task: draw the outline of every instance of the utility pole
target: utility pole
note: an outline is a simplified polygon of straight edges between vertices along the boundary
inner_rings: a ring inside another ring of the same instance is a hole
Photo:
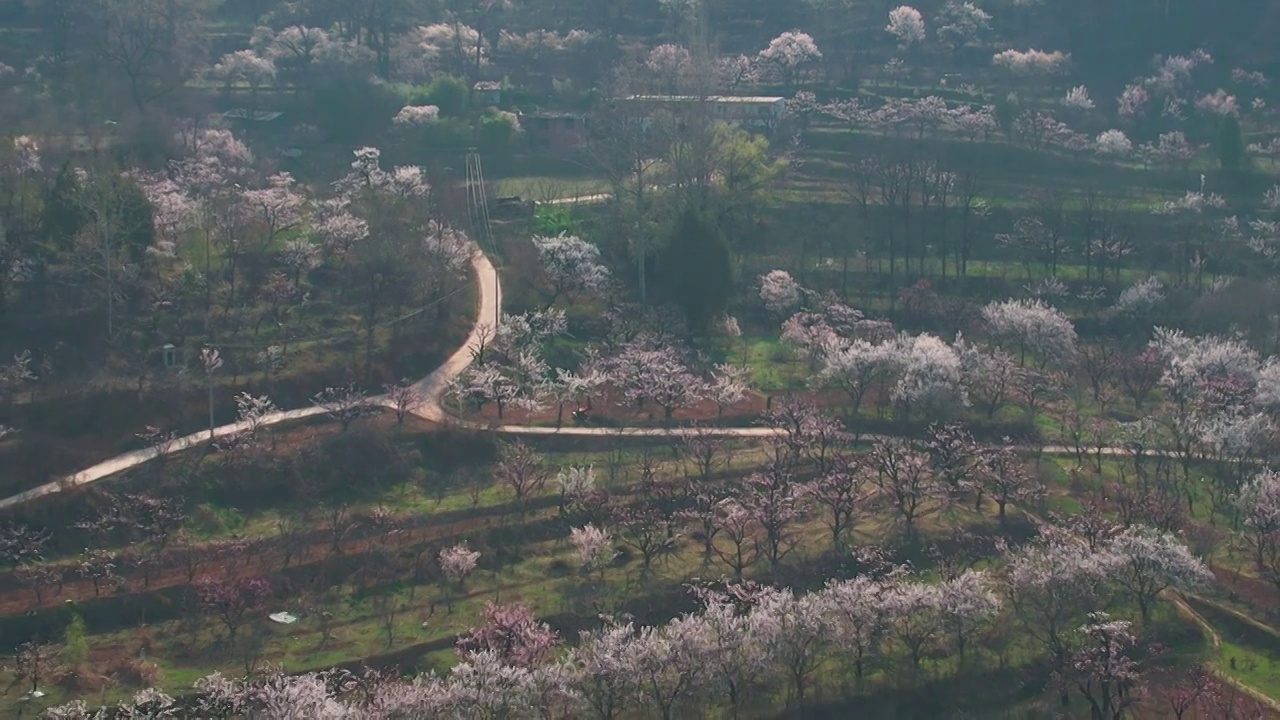
[[[497,257],[496,246],[493,241],[481,156],[476,148],[469,148],[466,157],[466,190],[469,216],[472,227],[472,234],[479,246],[497,266]],[[495,323],[494,332],[501,323],[502,310],[498,295],[498,284],[494,286]]]

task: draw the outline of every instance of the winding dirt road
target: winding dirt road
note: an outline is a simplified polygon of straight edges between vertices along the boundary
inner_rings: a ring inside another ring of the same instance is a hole
[[[492,426],[451,417],[443,409],[442,400],[451,382],[472,363],[474,349],[480,346],[484,335],[498,325],[502,294],[498,273],[488,257],[477,249],[471,260],[478,296],[477,321],[465,343],[439,367],[416,384],[422,401],[409,409],[411,414],[426,420],[506,435],[542,436],[679,437],[694,435],[721,438],[750,438],[767,437],[776,433],[775,429],[763,427],[727,427],[629,428],[569,426],[560,428],[539,426],[508,425]],[[18,506],[44,496],[76,488],[102,480],[139,466],[163,455],[181,452],[249,429],[247,423],[238,422],[191,434],[164,444],[121,454],[72,474],[0,500],[0,511]],[[269,414],[260,420],[258,426],[271,426],[321,415],[326,411],[317,406]],[[1073,454],[1073,449],[1061,446],[1047,446],[1041,452],[1058,455]],[[384,395],[369,399],[372,404],[393,407],[393,403]],[[1126,452],[1121,448],[1103,448],[1102,455],[1117,455]]]
[[[464,371],[472,361],[472,349],[480,344],[483,334],[496,326],[501,302],[501,288],[496,270],[488,258],[477,249],[471,260],[478,296],[477,321],[465,343],[439,367],[416,384],[422,400],[410,409],[411,413],[424,419],[440,422],[447,420],[440,402],[451,381]],[[21,505],[41,497],[90,484],[142,465],[160,456],[184,451],[220,438],[231,436],[248,429],[248,423],[237,422],[194,433],[163,444],[125,453],[96,464],[70,475],[0,500],[0,511]],[[324,414],[325,410],[317,406],[273,413],[259,419],[258,426],[278,425]],[[386,396],[371,397],[371,403],[386,406],[394,406]]]

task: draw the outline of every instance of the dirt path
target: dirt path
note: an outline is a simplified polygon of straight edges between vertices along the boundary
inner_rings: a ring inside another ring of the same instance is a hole
[[[453,426],[508,435],[538,436],[633,437],[681,437],[697,435],[722,439],[768,437],[778,433],[775,429],[762,427],[688,427],[666,428],[628,427],[615,428],[570,426],[554,427],[519,425],[491,425],[448,416],[441,404],[450,383],[470,365],[473,359],[472,352],[498,324],[502,299],[502,292],[498,273],[488,257],[477,249],[471,260],[477,291],[477,321],[465,343],[439,367],[416,384],[423,400],[409,410],[412,414],[423,419]],[[90,484],[142,465],[160,456],[181,452],[214,440],[234,435],[247,429],[247,423],[232,423],[179,438],[169,443],[122,454],[70,475],[0,500],[0,511],[18,506],[38,498]],[[273,413],[260,420],[258,425],[271,426],[321,415],[326,411],[317,406]],[[1063,446],[1047,446],[1040,452],[1053,455],[1074,455],[1076,450]],[[1125,455],[1125,448],[1111,447],[1100,450],[1103,456]],[[375,396],[370,403],[393,408],[393,403],[385,396]],[[863,436],[869,441],[881,436]]]
[[[410,410],[413,414],[424,419],[440,422],[446,420],[440,402],[451,381],[465,370],[472,360],[472,348],[478,346],[484,334],[496,327],[501,300],[501,290],[496,270],[488,258],[477,250],[472,257],[472,268],[476,278],[478,312],[477,321],[465,343],[438,368],[416,384],[424,399]],[[248,429],[248,423],[233,423],[178,438],[168,443],[122,454],[70,475],[1,500],[0,510],[15,507],[41,497],[90,484],[144,464],[160,456],[181,452],[218,439],[234,435]],[[258,421],[258,426],[272,426],[325,414],[324,410],[317,406],[273,413]],[[370,399],[371,404],[395,407],[386,396],[377,396]]]
[[[1222,643],[1221,636],[1211,623],[1189,604],[1180,593],[1166,589],[1161,595],[1171,603],[1178,612],[1198,625],[1209,637],[1216,654]],[[1242,693],[1263,704],[1275,712],[1280,713],[1280,702],[1259,690],[1231,676],[1217,667],[1212,660],[1203,664],[1204,670]],[[1255,619],[1229,609],[1223,608],[1237,616],[1243,621],[1252,624],[1259,623]]]

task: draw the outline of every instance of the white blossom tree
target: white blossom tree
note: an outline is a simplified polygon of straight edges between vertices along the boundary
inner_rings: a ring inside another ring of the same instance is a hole
[[[716,365],[712,373],[712,379],[707,388],[707,396],[717,404],[717,415],[722,417],[724,409],[741,401],[746,397],[750,389],[750,370],[745,367],[726,363]]]
[[[759,281],[759,296],[764,306],[769,312],[779,316],[785,316],[796,310],[802,302],[804,290],[794,279],[791,274],[783,270],[777,269],[760,276]]]
[[[1138,702],[1139,665],[1131,655],[1137,641],[1127,621],[1112,620],[1106,612],[1089,613],[1087,622],[1077,630],[1079,645],[1072,656],[1062,679],[1074,686],[1090,705],[1090,715],[1095,718],[1124,718],[1128,709]]]
[[[960,575],[940,585],[939,605],[941,609],[942,623],[951,636],[951,640],[961,663],[965,662],[966,652],[977,633],[996,618],[1002,607],[1001,599],[993,590],[987,574],[981,571],[967,570]]]
[[[613,720],[627,710],[635,708],[640,701],[642,689],[635,654],[630,651],[635,631],[632,622],[623,623],[610,619],[602,629],[581,632],[580,641],[565,660],[569,668],[570,686],[581,712],[603,720]]]
[[[895,584],[883,594],[884,607],[890,620],[890,632],[906,650],[913,671],[919,672],[921,663],[928,649],[946,629],[943,624],[943,592],[940,586],[922,582],[903,582]]]
[[[867,392],[878,383],[886,382],[895,375],[903,363],[905,354],[898,341],[874,343],[859,339],[846,342],[832,342],[821,348],[819,356],[823,366],[814,379],[814,383],[839,386],[848,395],[855,413],[860,406]]]
[[[920,408],[926,412],[951,404],[962,405],[967,404],[962,385],[962,370],[960,357],[954,349],[939,338],[926,333],[902,342],[901,367],[898,380],[892,394],[894,401],[908,408]]]
[[[610,534],[605,530],[593,524],[588,524],[582,527],[571,528],[570,535],[570,541],[573,547],[575,559],[584,572],[600,571],[602,578],[605,569],[611,564],[616,556]]]
[[[1067,107],[1075,110],[1084,111],[1095,109],[1095,104],[1086,86],[1081,85],[1073,87],[1063,98],[1063,104]]]
[[[405,105],[392,119],[394,125],[409,127],[418,127],[431,124],[439,120],[440,108],[434,105]]]
[[[767,672],[770,659],[758,623],[754,621],[750,613],[740,611],[733,601],[721,593],[707,593],[701,611],[685,616],[681,621],[687,625],[681,635],[696,649],[703,668],[706,689],[710,693],[723,695],[732,715],[736,715],[749,699]]]
[[[1070,651],[1071,625],[1094,605],[1118,563],[1114,555],[1101,549],[1095,552],[1054,530],[1046,538],[1024,545],[1008,555],[1003,573],[1004,584],[1010,607],[1026,632],[1045,647],[1059,664],[1066,661]]]
[[[249,109],[251,113],[257,111],[257,94],[261,88],[274,82],[276,77],[276,66],[271,58],[257,55],[254,51],[248,49],[235,51],[224,56],[212,69],[211,74],[216,78],[223,80],[229,90],[234,84],[241,83],[247,84],[250,90]]]
[[[975,46],[984,41],[991,31],[992,16],[982,8],[969,1],[948,0],[934,19],[935,33],[940,43],[955,53],[965,48]],[[891,16],[890,25],[894,24]]]
[[[546,305],[547,310],[561,297],[571,303],[582,295],[602,293],[607,287],[610,277],[609,270],[601,261],[599,249],[595,245],[576,236],[562,234],[553,237],[535,236],[532,241],[550,285],[551,295]]]
[[[1122,130],[1110,129],[1098,135],[1094,142],[1096,151],[1099,155],[1110,158],[1124,159],[1133,153],[1133,144]]]
[[[1243,529],[1242,533],[1252,553],[1255,567],[1260,574],[1268,578],[1280,591],[1280,473],[1266,468],[1243,485],[1236,497],[1235,504],[1240,516]]]
[[[481,553],[470,549],[467,544],[463,542],[446,548],[440,551],[438,559],[441,570],[447,580],[455,586],[461,587],[463,583],[476,567]]]
[[[787,87],[794,88],[822,58],[822,54],[812,36],[799,31],[793,30],[784,32],[773,39],[767,47],[758,54],[757,61],[761,67],[777,76]]]
[[[825,603],[833,618],[835,639],[854,671],[855,680],[860,684],[879,659],[881,646],[888,632],[891,618],[884,600],[885,593],[892,589],[894,582],[862,575],[848,580],[829,580],[823,590]]]
[[[1167,588],[1189,589],[1204,585],[1211,581],[1212,576],[1207,567],[1182,543],[1168,533],[1134,525],[1111,539],[1105,550],[1115,556],[1116,563],[1110,579],[1125,590],[1137,603],[1144,621],[1149,618],[1151,606],[1159,594]]]
[[[914,7],[903,5],[890,10],[888,24],[885,28],[886,32],[895,37],[901,50],[908,51],[923,43],[927,36],[925,24],[922,14]]]
[[[992,58],[993,65],[1006,69],[1013,75],[1022,77],[1059,75],[1067,71],[1071,58],[1070,54],[1059,51],[1042,51],[1034,48],[1024,51],[1009,49],[996,54]]]
[[[1029,352],[1036,358],[1038,367],[1042,368],[1053,363],[1066,363],[1075,356],[1077,335],[1073,325],[1061,311],[1038,300],[1010,300],[1002,302],[992,302],[982,309],[983,318],[993,338],[999,343],[1017,348],[1020,361],[1025,362]]]

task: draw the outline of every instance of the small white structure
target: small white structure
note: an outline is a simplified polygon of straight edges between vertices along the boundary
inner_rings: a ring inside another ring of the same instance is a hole
[[[478,107],[495,106],[501,104],[501,92],[502,88],[501,83],[494,81],[478,81],[473,86],[473,104]]]

